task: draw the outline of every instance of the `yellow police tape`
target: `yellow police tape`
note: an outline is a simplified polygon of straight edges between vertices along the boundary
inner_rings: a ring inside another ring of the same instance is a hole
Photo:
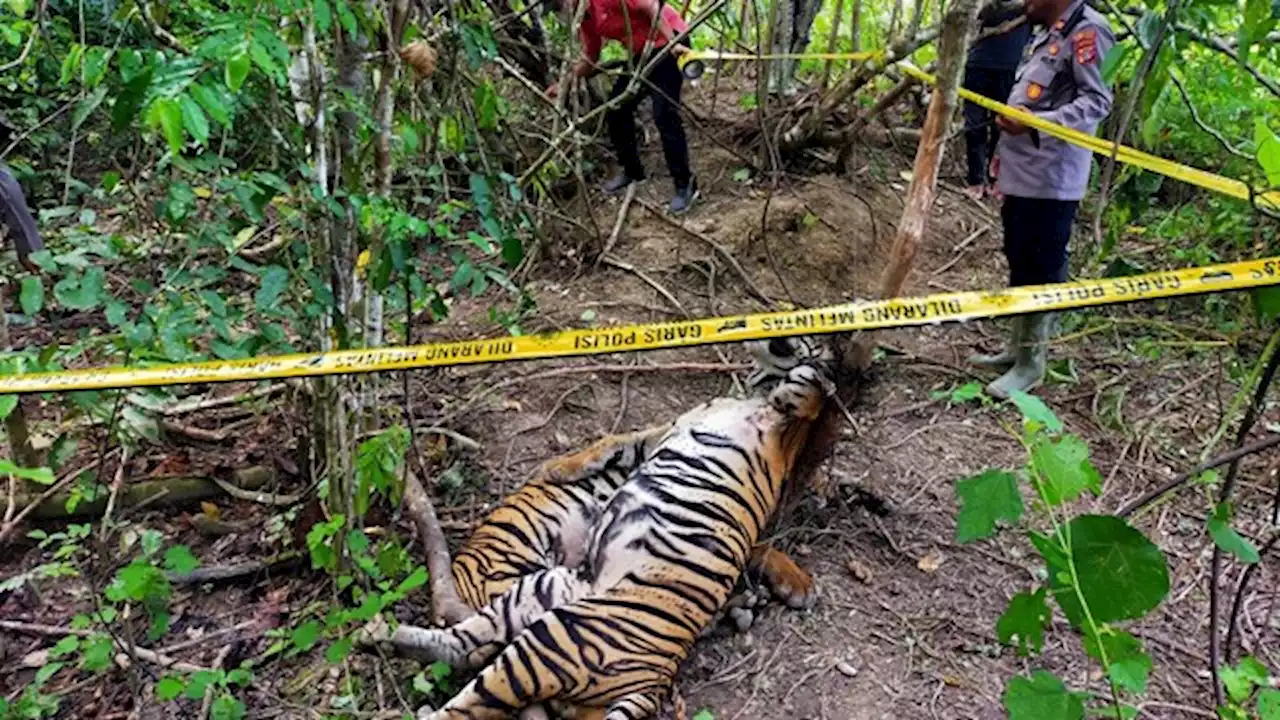
[[[1280,189],[1254,194],[1246,183],[1178,163],[1097,137],[1036,116],[1028,111],[999,102],[963,88],[959,90],[960,97],[984,108],[1067,142],[1106,156],[1115,155],[1118,161],[1248,202],[1256,202],[1260,207],[1280,212]],[[678,61],[682,68],[691,67],[700,75],[702,61],[709,60],[757,61],[782,58],[862,61],[885,56],[882,50],[853,53],[752,54],[694,50],[684,54]],[[936,85],[936,77],[916,67],[906,60],[896,62],[907,75],[930,85]]]
[[[141,368],[120,367],[18,375],[0,377],[0,394],[60,392],[182,384],[193,384],[392,371],[469,364],[604,354],[738,342],[765,338],[903,327],[1114,304],[1269,286],[1280,284],[1280,257],[1114,278],[988,291],[975,291],[847,304],[823,308],[616,327],[597,328],[483,340],[182,364]]]
[[[691,50],[678,57],[678,65],[682,67],[690,62],[714,60],[751,61],[781,59],[845,60],[858,62],[884,56],[884,52],[880,50],[849,53],[781,53],[764,54],[725,52],[710,50]]]
[[[1028,111],[999,102],[965,89],[960,89],[960,97],[992,111],[1067,142],[1107,156],[1115,154],[1118,161],[1246,201],[1255,199],[1250,187],[1244,182],[1214,174],[1156,156],[1091,135],[1039,117]],[[935,77],[906,62],[898,63],[905,73],[927,84],[936,84]],[[1280,190],[1257,194],[1258,205],[1280,211]]]

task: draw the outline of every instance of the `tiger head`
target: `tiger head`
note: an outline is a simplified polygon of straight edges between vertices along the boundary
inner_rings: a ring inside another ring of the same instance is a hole
[[[768,393],[790,374],[793,369],[802,366],[808,366],[819,370],[827,396],[834,392],[836,359],[832,345],[823,338],[812,336],[795,336],[748,342],[747,346],[754,359],[753,368],[748,380],[752,392],[758,394]]]

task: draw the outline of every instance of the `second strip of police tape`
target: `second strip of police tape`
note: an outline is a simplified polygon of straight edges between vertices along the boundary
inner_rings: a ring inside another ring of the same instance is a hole
[[[689,321],[595,328],[493,339],[145,367],[120,367],[0,376],[0,395],[96,390],[184,384],[196,384],[395,371],[447,366],[607,354],[739,342],[777,337],[907,327],[1040,312],[1073,309],[1280,285],[1280,257],[1131,276],[985,291],[962,292],[846,304],[824,308],[699,319]]]

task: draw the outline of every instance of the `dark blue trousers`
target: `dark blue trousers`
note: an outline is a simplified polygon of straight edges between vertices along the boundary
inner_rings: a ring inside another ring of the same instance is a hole
[[[1079,201],[1074,201],[1005,196],[1001,212],[1004,234],[1003,249],[1010,267],[1010,286],[1032,285],[1065,282],[1068,276],[1069,241]]]

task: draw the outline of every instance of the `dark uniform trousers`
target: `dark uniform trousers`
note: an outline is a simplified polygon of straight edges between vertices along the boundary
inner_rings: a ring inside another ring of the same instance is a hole
[[[1068,248],[1074,220],[1080,201],[1006,196],[1003,200],[1001,212],[1004,235],[1003,249],[1008,261],[1010,272],[1010,286],[1022,286],[1065,282],[1068,278]]]
[[[606,121],[613,149],[627,177],[633,180],[645,179],[645,170],[640,157],[637,139],[636,114],[640,104],[646,96],[652,96],[653,115],[659,132],[668,169],[678,190],[687,187],[691,179],[687,141],[680,112],[683,76],[675,56],[667,55],[659,61],[646,78],[642,78],[636,92],[606,114]],[[625,94],[633,76],[624,74],[616,81],[610,96],[611,100]]]
[[[967,170],[967,184],[972,187],[990,183],[989,166],[999,138],[999,128],[994,121],[994,113],[974,103],[966,101],[963,107],[965,130]],[[1015,82],[1015,70],[967,66],[963,83],[965,88],[983,96],[1002,102],[1008,98]]]

